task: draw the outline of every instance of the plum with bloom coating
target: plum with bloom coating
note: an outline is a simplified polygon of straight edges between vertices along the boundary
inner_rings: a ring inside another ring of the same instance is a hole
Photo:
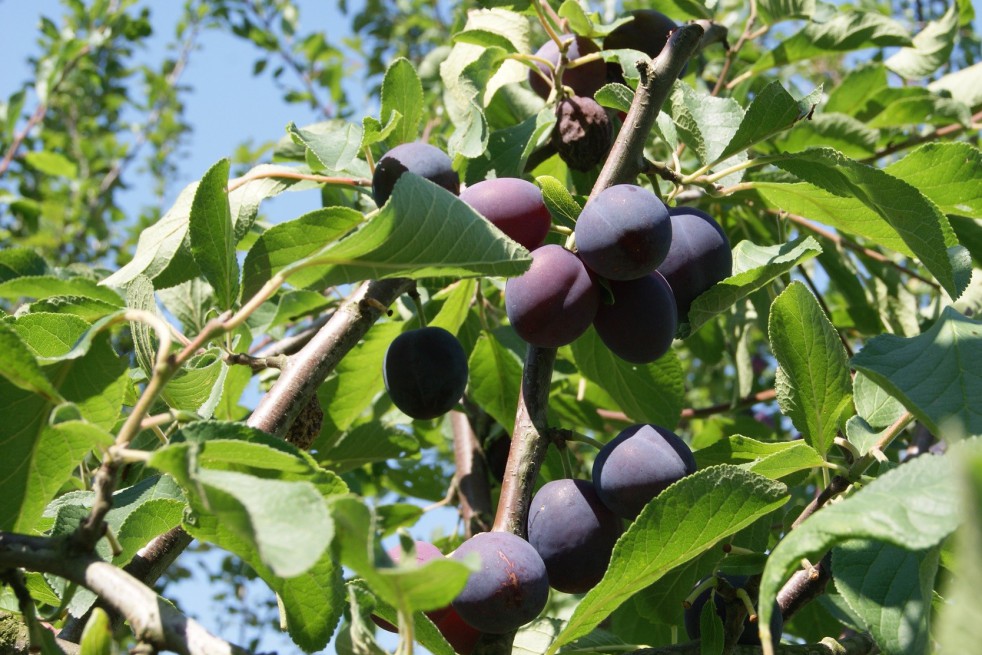
[[[602,502],[616,514],[628,520],[634,520],[649,502],[666,488],[696,470],[695,458],[687,445],[679,436],[667,429],[651,424],[638,424],[625,429],[600,450],[594,462],[592,473],[593,483]]]
[[[621,281],[610,281],[609,285],[613,300],[612,304],[600,304],[593,324],[601,340],[615,355],[628,362],[641,364],[655,361],[670,350],[677,327],[677,314],[675,297],[669,284],[659,272],[655,272],[635,280]]]
[[[507,316],[518,335],[529,344],[544,348],[557,347],[571,343],[586,331],[596,314],[600,299],[596,285],[584,265],[575,254],[558,245],[548,244],[533,251],[531,268],[522,275],[508,280],[505,287],[505,303]]]
[[[592,98],[596,92],[606,83],[606,65],[601,58],[563,71],[562,84],[572,88],[575,94]],[[571,61],[586,55],[597,53],[601,49],[587,37],[564,34],[560,36],[564,43],[572,40],[567,49],[567,59]],[[548,98],[553,86],[533,70],[529,70],[529,82],[532,90],[544,99]],[[551,38],[535,52],[536,57],[550,61],[555,66],[559,61],[559,47]],[[535,63],[546,78],[552,79],[552,73],[545,64]]]
[[[489,532],[478,534],[466,541],[450,556],[459,561],[472,553],[479,555],[481,562],[480,569],[471,573],[464,588],[451,605],[464,621],[480,631],[495,634],[502,634],[512,631],[536,618],[544,608],[548,598],[549,588],[547,573],[542,559],[528,542],[514,534],[503,532]]]
[[[560,479],[548,482],[535,494],[530,507],[528,523],[529,542],[541,556],[547,569],[550,587],[568,593],[583,593],[595,586],[602,579],[609,563],[614,545],[623,531],[623,522],[601,502],[592,484],[585,480]]]
[[[680,206],[669,210],[672,227],[672,241],[664,261],[659,265],[658,270],[670,284],[675,295],[679,320],[685,321],[692,303],[696,298],[718,282],[732,275],[732,255],[728,239],[720,225],[707,213],[694,207]]]
[[[467,187],[460,193],[460,198],[511,238],[529,250],[533,250],[542,244],[551,226],[551,216],[543,200],[541,191],[535,184],[519,178],[498,178],[482,181]]]
[[[372,193],[377,206],[381,207],[388,200],[399,177],[407,171],[429,180],[455,194],[459,193],[460,182],[458,173],[452,169],[452,162],[446,153],[434,146],[421,142],[411,142],[398,145],[384,154],[377,164],[372,178]]]
[[[575,237],[578,254],[585,264],[596,273],[610,280],[632,280],[650,274],[661,264],[669,250],[672,238],[672,225],[667,206],[649,190],[630,184],[618,184],[605,189],[587,203],[576,222]]]

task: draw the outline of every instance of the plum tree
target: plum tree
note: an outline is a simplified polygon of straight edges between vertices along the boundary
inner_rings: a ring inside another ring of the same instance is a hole
[[[717,615],[725,621],[727,602],[717,591],[715,587],[711,586],[703,590],[684,611],[684,622],[686,631],[690,639],[699,639],[701,634],[700,623],[700,616],[703,608],[712,595]],[[739,645],[760,646],[761,642],[756,622],[752,622],[749,615],[744,622],[743,630],[737,641]],[[783,620],[781,612],[775,602],[775,610],[771,617],[770,626],[773,643],[779,643],[783,628]],[[747,578],[743,576],[731,575],[720,575],[719,578],[725,580],[726,584],[734,590],[744,588],[747,584]],[[698,582],[694,589],[704,584],[708,578]]]
[[[508,532],[488,532],[477,534],[466,541],[450,556],[458,561],[473,553],[479,555],[481,562],[480,569],[471,573],[464,588],[454,600],[452,606],[464,621],[482,632],[501,634],[514,630],[535,618],[544,608],[548,598],[549,586],[545,565],[535,549],[524,539]]]
[[[564,162],[572,169],[582,171],[589,171],[603,161],[611,146],[612,130],[609,118],[605,109],[590,97],[573,96],[565,98],[557,104],[556,113],[557,121],[552,134],[551,142]]]
[[[596,273],[610,280],[628,280],[640,278],[654,271],[662,262],[668,252],[672,237],[672,226],[667,206],[651,191],[632,184],[619,184],[607,188],[587,203],[576,222],[575,235],[578,254],[586,265]]]
[[[658,267],[658,271],[666,278],[674,293],[680,321],[684,321],[694,300],[718,282],[730,276],[732,272],[732,255],[729,242],[723,229],[708,213],[693,207],[681,206],[670,209],[672,232],[671,244],[664,260]]]
[[[558,245],[548,244],[532,251],[532,265],[523,275],[508,279],[505,288],[505,303],[507,316],[516,332],[526,342],[539,347],[557,347],[569,344],[586,331],[596,314],[599,304],[599,294],[595,283],[585,266],[575,254]]]
[[[667,42],[671,31],[679,27],[671,18],[653,9],[642,9],[631,12],[632,18],[616,28],[606,36],[603,42],[603,50],[630,49],[641,51],[653,58],[661,52]],[[608,79],[613,82],[624,82],[623,72],[619,63],[610,61],[607,65]],[[680,76],[684,75],[685,67]]]
[[[617,515],[630,520],[635,519],[648,502],[670,485],[697,470],[695,459],[687,444],[672,431],[652,424],[638,424],[625,429],[599,451],[593,465],[592,480],[601,501]]]
[[[455,194],[459,193],[460,182],[458,173],[453,170],[451,160],[447,154],[435,146],[421,142],[411,142],[398,145],[385,153],[377,163],[372,180],[372,192],[376,205],[380,207],[387,201],[399,177],[407,171],[425,178]]]
[[[551,588],[568,593],[583,593],[595,586],[603,576],[608,566],[614,545],[623,531],[623,522],[601,502],[592,484],[585,480],[562,479],[546,482],[533,497],[529,512],[528,527],[529,542],[544,560]]]
[[[610,304],[601,304],[598,309],[593,324],[604,344],[616,355],[626,361],[639,364],[653,362],[666,353],[671,347],[677,327],[677,313],[674,295],[670,286],[658,271],[635,280],[608,282],[614,301]]]
[[[574,94],[578,96],[592,97],[606,82],[606,65],[600,58],[564,71],[561,83],[573,89]],[[569,34],[565,34],[560,37],[565,42],[570,42],[566,53],[568,61],[599,52],[600,48],[590,38]],[[534,53],[536,57],[550,61],[554,66],[558,64],[560,57],[559,48],[555,41],[550,39]],[[543,98],[548,98],[553,86],[532,69],[529,73],[529,82],[533,91]],[[536,63],[538,68],[546,78],[552,80],[552,73],[544,63]]]
[[[466,387],[468,372],[467,355],[457,338],[441,327],[426,327],[405,332],[396,337],[387,349],[383,362],[383,378],[386,389],[393,403],[406,414],[417,419],[429,419],[437,417],[452,409],[463,394]]]
[[[459,197],[506,234],[529,250],[533,250],[542,245],[551,225],[551,216],[543,200],[541,190],[531,182],[518,178],[497,178],[479,182],[464,189]]]

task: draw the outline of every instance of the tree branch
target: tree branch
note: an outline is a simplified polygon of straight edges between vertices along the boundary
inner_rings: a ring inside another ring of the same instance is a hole
[[[68,539],[38,537],[0,532],[0,569],[13,567],[53,574],[85,587],[93,592],[128,621],[137,640],[148,644],[159,650],[169,650],[185,655],[223,655],[244,654],[248,652],[213,635],[196,622],[186,617],[133,576],[88,552],[81,552],[72,548]]]
[[[454,478],[460,504],[460,510],[465,526],[465,535],[467,539],[477,533],[489,530],[493,509],[486,460],[482,449],[468,417],[465,413],[455,410],[450,412],[456,470]]]

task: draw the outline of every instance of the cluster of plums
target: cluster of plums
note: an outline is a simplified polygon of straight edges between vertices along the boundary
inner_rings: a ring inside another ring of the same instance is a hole
[[[682,207],[669,209],[655,194],[637,185],[622,184],[607,188],[588,201],[575,225],[576,253],[557,245],[546,245],[533,250],[531,267],[524,275],[507,280],[505,294],[506,310],[513,328],[527,342],[538,347],[558,347],[574,342],[592,323],[604,344],[619,357],[631,363],[649,363],[659,358],[670,348],[680,318],[687,315],[693,299],[730,274],[733,260],[725,233],[712,217],[697,209]]]
[[[682,440],[669,430],[644,423],[627,428],[601,449],[594,463],[592,481],[565,479],[546,482],[532,498],[527,525],[528,540],[507,532],[480,533],[464,542],[449,557],[460,560],[473,553],[479,556],[481,567],[470,575],[465,586],[449,607],[426,614],[459,653],[468,653],[482,633],[499,634],[510,632],[536,618],[546,605],[550,588],[569,593],[585,593],[601,580],[609,564],[614,545],[623,531],[623,520],[634,520],[648,503],[664,489],[695,470],[694,456]],[[433,545],[417,541],[416,550],[418,563],[443,555]],[[398,548],[389,553],[396,560],[399,555]],[[387,630],[393,626],[379,622]]]

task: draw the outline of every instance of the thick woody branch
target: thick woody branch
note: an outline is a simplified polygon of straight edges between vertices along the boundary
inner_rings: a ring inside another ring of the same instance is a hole
[[[529,345],[526,357],[512,443],[506,466],[493,530],[506,531],[526,538],[528,513],[534,483],[548,446],[547,405],[556,350],[551,348],[540,348]]]
[[[196,622],[186,617],[141,582],[121,569],[89,553],[71,549],[68,540],[38,537],[0,532],[0,569],[19,568],[53,574],[85,587],[97,595],[110,607],[124,616],[138,641],[152,646],[156,649],[173,651],[185,655],[224,655],[243,654],[248,652],[213,635]]]
[[[354,347],[384,311],[398,296],[411,288],[413,281],[402,278],[366,282],[339,308],[331,318],[305,346],[291,358],[274,385],[261,400],[246,423],[250,426],[278,436],[283,436],[293,421],[328,375],[348,352]]]
[[[617,184],[633,182],[644,167],[643,152],[648,136],[652,131],[657,115],[670,93],[674,83],[685,64],[699,46],[704,30],[699,24],[683,25],[672,33],[665,47],[657,57],[649,62],[641,60],[638,64],[641,80],[630,109],[591,194],[592,197],[604,189]]]
[[[486,461],[482,448],[466,414],[456,410],[449,413],[453,434],[454,455],[456,467],[455,478],[461,513],[465,527],[465,533],[468,538],[479,532],[488,531],[493,511]]]

